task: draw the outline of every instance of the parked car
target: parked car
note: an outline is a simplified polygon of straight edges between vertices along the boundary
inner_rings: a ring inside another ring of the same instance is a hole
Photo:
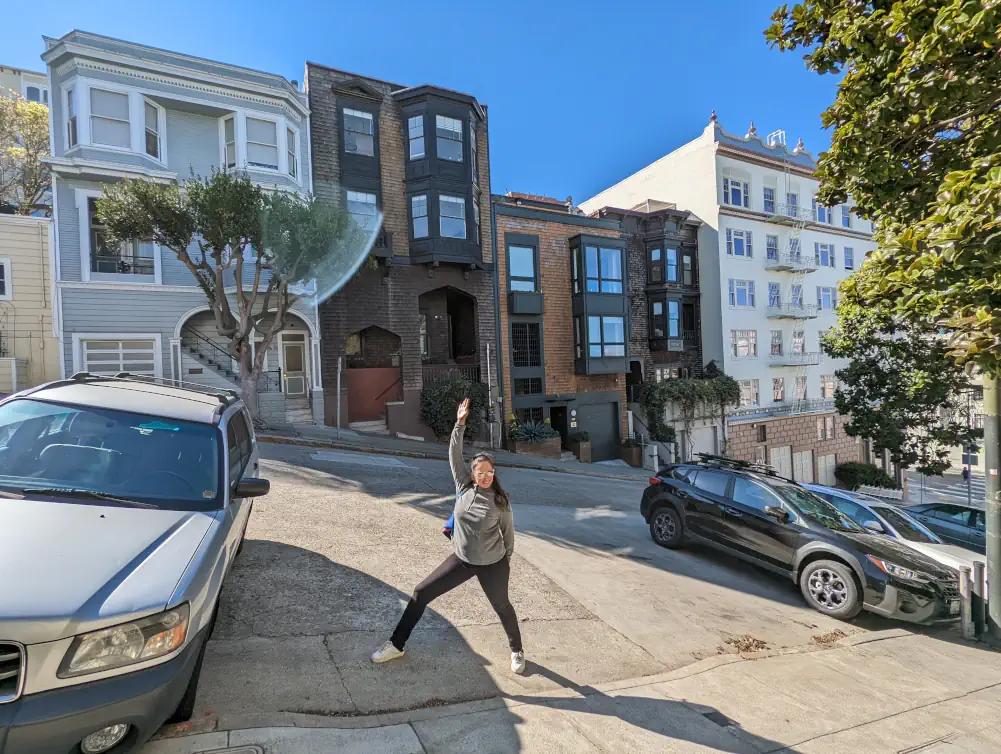
[[[0,400],[0,573],[4,574],[0,598],[0,750],[5,754],[134,752],[166,721],[183,721],[191,716],[206,642],[214,623],[223,581],[242,543],[253,498],[269,492],[269,482],[258,478],[258,453],[249,414],[236,394],[163,385],[131,376],[97,377],[84,373]]]
[[[984,558],[973,551],[960,546],[946,543],[933,532],[902,508],[874,497],[850,491],[806,483],[806,488],[830,502],[853,521],[874,534],[884,534],[919,552],[940,564],[958,571],[959,567],[967,566],[972,570],[976,561],[984,562]]]
[[[907,507],[908,511],[947,542],[965,547],[982,554],[986,552],[985,510],[974,506],[952,503],[926,503]]]
[[[656,543],[675,549],[690,539],[727,551],[745,560],[793,579],[812,608],[839,619],[850,619],[864,609],[891,618],[920,623],[957,619],[960,610],[957,574],[918,553],[883,536],[872,535],[825,500],[792,481],[779,477],[769,468],[711,456],[704,456],[701,462],[667,466],[651,479],[639,506]]]

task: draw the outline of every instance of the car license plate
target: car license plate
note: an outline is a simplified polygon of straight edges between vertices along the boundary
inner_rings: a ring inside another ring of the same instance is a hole
[[[949,611],[950,615],[958,615],[960,611],[960,602],[957,598],[949,601]]]

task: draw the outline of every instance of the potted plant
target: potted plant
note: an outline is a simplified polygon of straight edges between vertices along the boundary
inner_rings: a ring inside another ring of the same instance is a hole
[[[562,442],[560,434],[546,422],[519,422],[515,419],[509,424],[507,433],[508,449],[516,453],[521,453],[555,459],[559,459],[562,454]]]
[[[581,463],[591,463],[591,445],[590,436],[587,431],[580,431],[570,435],[568,443],[571,450]]]
[[[621,454],[622,459],[628,463],[631,467],[640,468],[643,466],[643,447],[641,442],[637,439],[629,438],[622,443]]]

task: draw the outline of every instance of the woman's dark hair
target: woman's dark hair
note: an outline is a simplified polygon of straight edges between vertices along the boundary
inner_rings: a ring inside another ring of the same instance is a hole
[[[510,509],[510,501],[508,495],[500,483],[496,470],[496,464],[492,456],[486,453],[479,453],[473,457],[469,465],[473,469],[478,462],[488,462],[494,470],[494,476],[491,488],[495,494],[495,502],[499,508],[506,509]]]

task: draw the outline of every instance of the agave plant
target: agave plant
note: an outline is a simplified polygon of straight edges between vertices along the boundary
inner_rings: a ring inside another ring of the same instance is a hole
[[[549,425],[543,422],[525,422],[512,426],[509,435],[515,440],[532,444],[541,444],[547,439],[555,437],[560,434]]]

